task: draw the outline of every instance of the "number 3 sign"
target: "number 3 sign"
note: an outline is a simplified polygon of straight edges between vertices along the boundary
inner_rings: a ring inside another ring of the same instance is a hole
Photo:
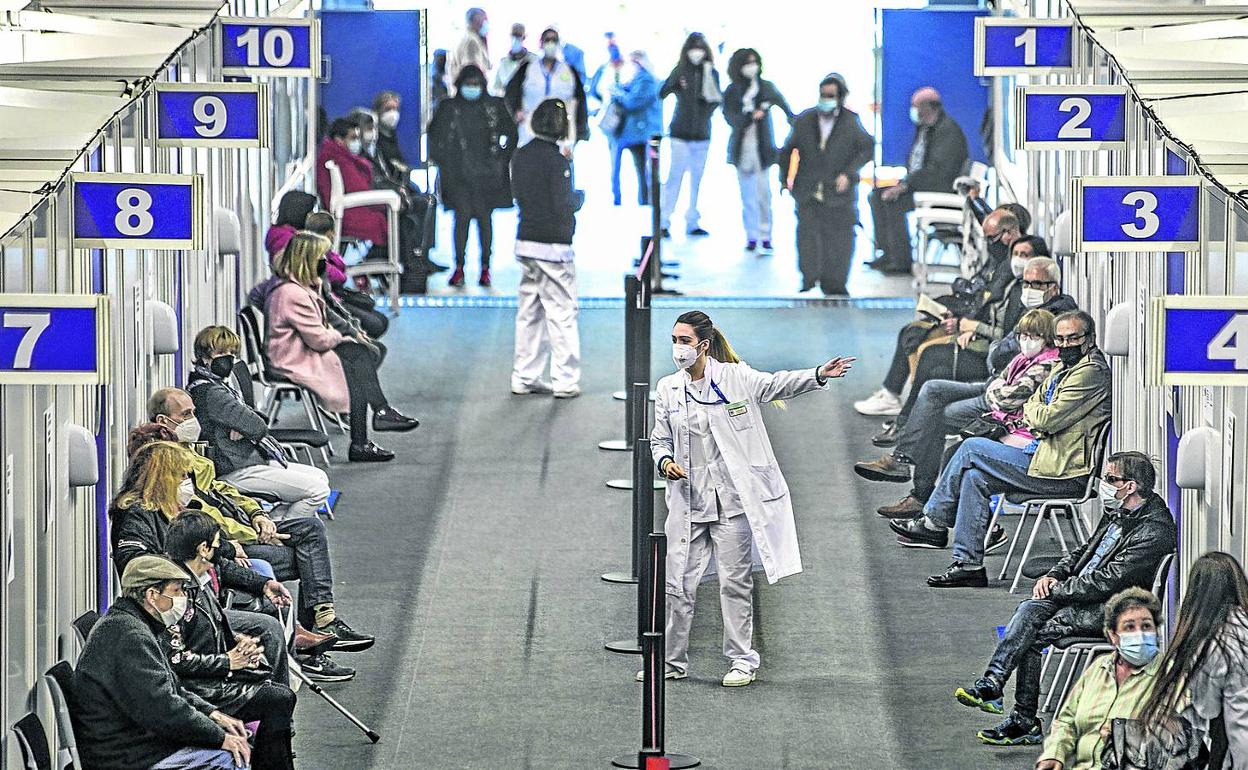
[[[78,248],[127,248],[202,249],[204,224],[202,214],[204,207],[202,177],[197,175],[77,173],[71,175],[71,198],[73,202],[73,247]]]
[[[1200,251],[1200,220],[1204,178],[1197,176],[1163,176],[1159,177],[1080,177],[1072,181],[1072,206],[1073,248],[1075,252],[1096,252],[1119,251],[1151,252]]]
[[[270,112],[267,85],[251,83],[220,83],[198,84],[161,83],[155,85],[157,144],[161,146],[267,147],[269,134],[268,117]]]

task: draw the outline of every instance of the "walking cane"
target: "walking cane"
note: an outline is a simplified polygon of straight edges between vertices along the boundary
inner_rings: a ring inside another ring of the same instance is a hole
[[[293,612],[287,616],[281,607],[277,607],[279,616],[289,635],[287,645],[287,653],[290,672],[311,690],[322,698],[367,736],[371,742],[375,744],[380,740],[381,736],[360,720],[321,688],[317,683],[313,681],[304,674],[296,658],[290,651],[293,647]]]

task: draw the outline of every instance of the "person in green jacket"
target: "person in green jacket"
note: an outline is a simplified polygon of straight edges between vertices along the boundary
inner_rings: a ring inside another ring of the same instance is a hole
[[[1111,414],[1111,373],[1104,355],[1096,346],[1094,319],[1082,311],[1070,311],[1057,317],[1055,338],[1060,360],[1048,377],[1023,406],[1023,423],[1034,438],[1023,449],[986,438],[972,438],[965,441],[947,464],[920,518],[891,520],[890,525],[902,546],[944,549],[948,542],[948,528],[954,528],[953,563],[944,573],[927,578],[931,587],[985,587],[988,581],[983,565],[985,533],[992,517],[990,498],[995,494],[1012,493],[1042,494],[1053,497],[1080,497],[1086,490],[1089,476],[1097,471],[1094,465],[1097,436]]]

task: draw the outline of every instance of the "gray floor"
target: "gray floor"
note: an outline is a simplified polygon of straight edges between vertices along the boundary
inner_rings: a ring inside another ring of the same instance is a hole
[[[620,310],[584,310],[582,316],[585,396],[572,402],[508,395],[513,312],[506,309],[407,309],[386,341],[393,351],[382,377],[393,402],[422,418],[420,431],[378,440],[401,454],[397,462],[376,466],[335,465],[330,476],[343,493],[332,529],[338,602],[348,620],[379,635],[373,651],[339,657],[360,670],[356,681],[327,689],[384,735],[376,747],[307,690],[300,695],[296,744],[302,768],[601,768],[612,755],[638,750],[640,726],[637,660],[605,653],[601,643],[631,633],[634,589],[601,583],[599,573],[627,565],[629,496],[603,486],[603,480],[628,474],[628,456],[596,450],[596,441],[622,435],[623,406],[607,397],[622,381]],[[946,566],[948,553],[900,550],[873,509],[904,494],[902,485],[869,484],[852,475],[851,462],[873,455],[868,439],[878,424],[854,413],[850,404],[878,387],[896,331],[908,311],[852,308],[715,309],[711,313],[752,366],[768,369],[814,365],[832,355],[857,355],[861,361],[849,379],[766,414],[775,449],[792,490],[806,572],[775,585],[757,587],[758,645],[764,659],[757,684],[740,690],[723,689],[717,599],[713,586],[702,592],[693,634],[691,679],[667,686],[667,747],[701,756],[707,768],[1030,768],[1036,751],[982,748],[972,734],[995,719],[955,705],[952,688],[978,675],[992,647],[994,626],[1005,621],[1017,600],[1001,587],[940,593],[922,586],[923,577]],[[655,314],[654,378],[672,370],[664,338],[676,311],[665,308]]]

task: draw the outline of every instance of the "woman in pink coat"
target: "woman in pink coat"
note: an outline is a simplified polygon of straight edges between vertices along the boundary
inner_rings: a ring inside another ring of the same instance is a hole
[[[268,356],[274,369],[317,395],[325,408],[335,412],[349,410],[351,435],[350,461],[373,462],[393,459],[394,454],[368,441],[368,407],[373,409],[372,429],[378,431],[409,431],[418,427],[419,422],[400,413],[389,405],[378,379],[379,350],[365,338],[348,338],[329,326],[326,307],[320,293],[320,283],[324,275],[330,241],[311,232],[299,232],[292,238],[274,264],[274,272],[284,280],[269,294],[266,307]]]

